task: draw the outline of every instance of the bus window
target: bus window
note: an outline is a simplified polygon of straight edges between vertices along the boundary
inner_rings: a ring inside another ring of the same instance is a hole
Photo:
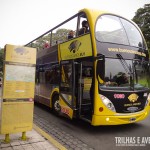
[[[144,61],[135,60],[133,63],[134,65],[136,78],[136,82],[138,85],[138,83],[143,86],[146,87],[150,87],[150,67],[148,62]]]
[[[74,32],[73,30],[70,30],[67,37],[68,40],[74,38],[75,33]]]
[[[85,34],[89,32],[89,26],[87,20],[83,20],[82,23],[82,27],[79,31],[79,35]]]
[[[45,77],[46,83],[51,83],[52,82],[54,77],[53,76],[53,71],[51,70],[47,70],[45,73]]]
[[[69,40],[68,37],[69,32],[72,31],[73,31],[74,35],[73,36],[74,39],[76,33],[77,21],[77,16],[74,17],[67,22],[63,24],[54,30],[52,32],[52,46],[57,44],[62,43],[68,40]]]
[[[35,82],[36,83],[38,84],[40,81],[39,75],[39,71],[36,71]]]
[[[102,16],[98,19],[96,27],[96,38],[98,41],[105,42],[115,43],[129,45],[128,42],[128,38],[127,40],[126,34],[118,17],[115,16],[105,15],[103,16]]]
[[[45,83],[45,73],[43,72],[39,72],[39,78],[40,78],[39,82],[41,83]]]
[[[60,67],[56,66],[51,68],[45,72],[45,77],[46,83],[53,84],[59,84],[60,76],[59,69],[58,68]]]
[[[100,61],[98,61],[97,66],[97,72],[99,77],[98,78],[100,85],[101,86],[106,85],[104,86],[111,87],[124,87],[128,88],[130,87],[132,82],[133,82],[136,89],[140,88],[141,86],[148,87],[150,83],[149,82],[149,66],[148,62],[142,62],[138,60],[135,60],[133,63],[132,60],[125,60],[129,68],[135,69],[133,73],[132,71],[132,74],[129,73],[120,62],[118,59],[109,58],[105,58],[105,66],[104,64],[105,69],[105,73],[104,74],[102,70],[100,71],[99,72],[99,68],[103,68]],[[104,82],[100,82],[102,81],[100,79],[104,80]],[[134,82],[133,80],[134,78]],[[116,67],[113,67],[114,66]]]
[[[62,86],[67,87],[72,87],[72,65],[70,64],[66,64],[68,65],[63,65],[61,73],[62,75],[61,74],[61,79],[62,83],[61,81]]]
[[[0,76],[0,88],[2,85],[2,78]]]
[[[92,67],[85,67],[84,69],[83,67],[82,73],[83,71],[82,77],[84,78],[88,77],[92,77]]]
[[[96,39],[101,42],[117,43],[118,44],[128,45],[142,48],[146,48],[146,46],[139,31],[138,30],[135,25],[134,25],[130,22],[122,18],[116,17],[118,16],[108,15],[103,15],[98,19],[96,27]]]
[[[82,12],[79,16],[78,23],[78,34],[79,36],[85,34],[89,32],[89,25],[86,15],[83,13]]]
[[[121,21],[126,31],[129,41],[130,45],[132,46],[139,47],[143,47],[144,46],[145,48],[145,43],[144,45],[142,37],[140,33],[134,25],[124,19],[121,18]]]
[[[105,62],[105,82],[106,86],[130,86],[129,74],[126,71],[123,66],[118,59],[109,59],[109,58],[107,59],[106,57]],[[126,61],[128,65],[128,66],[132,66],[132,61],[130,60],[127,61],[126,59]],[[112,66],[116,66],[115,68]]]

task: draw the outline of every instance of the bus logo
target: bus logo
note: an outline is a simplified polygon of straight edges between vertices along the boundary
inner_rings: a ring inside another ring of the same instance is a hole
[[[81,42],[77,40],[76,40],[72,42],[71,43],[68,48],[69,48],[70,52],[76,53],[74,52],[78,51],[79,47],[81,46]]]
[[[21,55],[25,54],[25,55],[30,51],[28,51],[24,48],[22,47],[17,48],[15,49],[16,53],[20,54]]]
[[[129,101],[134,103],[135,102],[136,102],[139,96],[136,94],[134,93],[132,94],[128,97]]]

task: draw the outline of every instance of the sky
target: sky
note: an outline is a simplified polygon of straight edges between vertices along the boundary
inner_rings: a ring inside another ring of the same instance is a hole
[[[2,48],[7,44],[20,45],[24,45],[57,25],[77,13],[81,9],[85,8],[89,8],[99,10],[103,10],[108,11],[112,13],[118,14],[128,19],[132,19],[135,15],[135,13],[137,9],[142,8],[145,4],[150,3],[150,0],[0,0],[0,47]]]

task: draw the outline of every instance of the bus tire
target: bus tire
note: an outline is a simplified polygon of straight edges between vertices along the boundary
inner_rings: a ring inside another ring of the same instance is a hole
[[[53,95],[52,104],[52,109],[54,113],[58,115],[60,112],[59,98],[59,95],[55,95],[54,97]]]

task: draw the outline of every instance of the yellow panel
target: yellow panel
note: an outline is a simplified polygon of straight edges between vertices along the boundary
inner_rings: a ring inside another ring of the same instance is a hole
[[[7,44],[5,50],[5,60],[6,62],[9,61],[9,64],[5,63],[4,68],[4,76],[3,95],[3,99],[13,99],[28,98],[33,99],[34,95],[35,77],[35,72],[36,54],[36,49],[34,48],[25,47],[10,45]],[[23,64],[26,63],[28,64]]]
[[[83,81],[82,81],[84,85],[84,89],[82,90],[86,91],[89,91],[91,87],[92,79],[93,78],[90,78],[86,77],[88,78],[83,78]]]
[[[90,34],[88,34],[83,36],[82,36],[78,38],[71,40],[62,44],[60,44],[60,51],[61,59],[64,60],[79,58],[85,57],[92,56],[92,50],[91,41]]]
[[[68,106],[62,99],[61,97],[59,103],[61,107],[61,113],[66,114],[71,120],[73,116],[73,109]]]
[[[20,46],[8,45],[7,43],[6,48],[6,53],[5,60],[8,61],[20,63],[23,63],[36,64],[36,49],[34,48],[24,47]]]
[[[4,102],[2,103],[1,120],[1,134],[7,134],[11,133],[24,132],[30,130],[32,130],[33,120],[33,111],[34,103],[32,102]]]
[[[34,89],[35,83],[33,82],[28,82],[12,81],[8,81],[4,80],[3,91],[3,99],[10,99],[10,98],[12,99],[19,98],[17,99],[22,98],[32,98],[33,100],[34,96]]]

